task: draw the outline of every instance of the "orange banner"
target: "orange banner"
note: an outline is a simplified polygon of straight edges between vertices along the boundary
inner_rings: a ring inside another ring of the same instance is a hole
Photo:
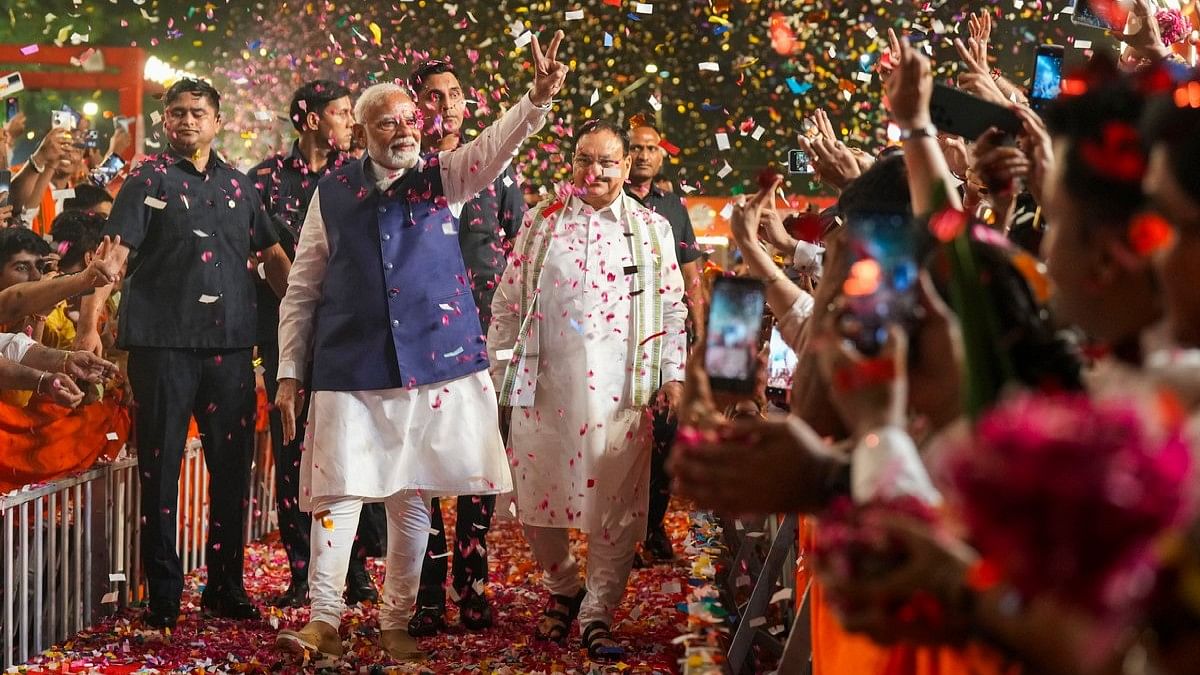
[[[687,209],[696,237],[731,237],[728,215],[731,211],[735,197],[695,196],[681,196]],[[789,197],[788,206],[780,208],[781,214],[785,216],[792,212],[806,210],[812,204],[818,209],[823,209],[836,203],[835,197]]]

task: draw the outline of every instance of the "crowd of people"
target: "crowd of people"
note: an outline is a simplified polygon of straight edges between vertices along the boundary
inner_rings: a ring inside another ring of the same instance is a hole
[[[967,139],[938,130],[929,57],[890,30],[880,69],[895,142],[882,149],[854,148],[822,110],[798,142],[837,204],[821,212],[788,213],[777,205],[782,176],[765,170],[755,194],[736,198],[730,215],[735,263],[723,271],[696,240],[684,201],[661,183],[666,142],[652,125],[591,118],[571,131],[570,181],[531,186],[511,160],[547,123],[571,70],[557,55],[565,35],[530,40],[532,83],[480,134],[464,133],[466,87],[450,61],[425,59],[404,79],[362,87],[316,79],[295,90],[288,113],[296,141],[243,174],[213,147],[223,121],[221,94],[206,80],[180,78],[163,95],[161,121],[169,150],[139,159],[112,181],[100,169],[129,145],[129,130],[115,134],[106,157],[78,142],[85,129],[52,128],[13,178],[0,218],[0,391],[12,406],[41,395],[68,409],[92,403],[115,387],[129,389],[141,489],[141,550],[149,597],[141,625],[169,632],[179,619],[185,579],[175,546],[179,470],[193,419],[211,476],[204,613],[240,621],[260,618],[260,604],[312,608],[308,623],[278,631],[281,651],[340,658],[346,604],[379,601],[380,648],[395,662],[421,661],[420,639],[445,630],[448,598],[468,631],[488,630],[505,612],[489,602],[487,535],[495,512],[514,514],[543,573],[548,602],[532,638],[566,644],[575,629],[591,660],[620,662],[627,650],[612,622],[633,568],[676,557],[662,523],[671,493],[725,514],[798,512],[813,518],[801,561],[813,560],[813,662],[820,673],[1200,673],[1200,527],[1195,460],[1200,434],[1200,161],[1200,74],[1164,32],[1148,0],[1134,0],[1119,57],[1100,52],[1062,80],[1060,96],[1035,112],[1021,85],[989,69],[990,13],[967,20],[958,88],[1012,115],[1014,126]],[[758,378],[750,393],[726,391],[706,373],[706,334],[712,283],[725,274],[760,280],[768,321],[797,357],[788,396],[767,397],[768,329],[756,337]],[[243,587],[243,542],[259,375],[269,394],[278,520],[292,579],[277,598],[248,598]],[[456,499],[455,541],[447,541],[439,500]],[[383,557],[387,572],[378,591],[364,561]],[[572,554],[570,529],[587,536],[586,565]],[[0,160],[23,122],[16,119],[0,135]]]

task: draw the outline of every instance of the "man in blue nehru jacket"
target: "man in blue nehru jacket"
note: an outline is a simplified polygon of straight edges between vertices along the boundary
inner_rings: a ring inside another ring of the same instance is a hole
[[[387,570],[380,613],[381,647],[395,661],[412,661],[424,658],[408,629],[430,527],[429,499],[433,497],[511,491],[512,481],[499,429],[496,396],[488,374],[486,347],[457,237],[461,208],[502,173],[523,141],[539,130],[569,68],[554,59],[563,33],[558,31],[544,54],[536,38],[531,42],[536,73],[532,90],[474,140],[456,149],[422,156],[419,151],[423,124],[411,95],[396,84],[378,84],[363,92],[355,106],[355,133],[365,140],[367,155],[334,171],[320,181],[304,223],[287,292],[280,307],[278,406],[283,419],[285,443],[295,432],[301,372],[311,352],[311,400],[301,471],[301,501],[312,513],[310,576],[311,621],[301,629],[280,631],[276,645],[288,650],[341,657],[338,628],[344,608],[341,591],[363,502],[384,502],[388,523]]]

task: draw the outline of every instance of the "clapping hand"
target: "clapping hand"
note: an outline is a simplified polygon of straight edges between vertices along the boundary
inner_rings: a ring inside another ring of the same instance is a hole
[[[556,60],[557,51],[564,34],[558,29],[544,53],[536,36],[532,37],[532,46],[535,75],[533,87],[530,93],[530,99],[535,105],[542,106],[549,104],[562,87],[569,69],[567,65]]]

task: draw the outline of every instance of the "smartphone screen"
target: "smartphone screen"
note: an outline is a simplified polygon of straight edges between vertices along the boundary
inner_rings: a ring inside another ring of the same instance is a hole
[[[91,182],[100,187],[106,187],[119,173],[125,167],[125,162],[119,155],[113,154],[108,157],[101,165],[94,169],[91,175]]]
[[[784,392],[791,390],[795,371],[798,361],[797,355],[784,340],[777,326],[772,325],[769,348],[767,379],[767,385],[768,391],[773,390]]]
[[[16,117],[20,112],[19,101],[18,97],[8,97],[5,101],[5,121],[10,121]]]
[[[888,324],[896,323],[910,329],[916,313],[919,266],[916,259],[916,230],[910,215],[901,213],[853,213],[846,218],[849,249],[849,269],[842,289],[845,307],[838,319],[839,330],[848,339],[852,340],[860,352],[870,357],[878,354],[887,337]]]
[[[810,158],[805,151],[798,149],[790,149],[788,156],[788,167],[789,173],[795,174],[810,175],[815,172]]]
[[[12,175],[10,170],[0,170],[0,206],[8,205],[11,186],[11,181]]]
[[[1114,23],[1114,17],[1110,16],[1111,12],[1102,10],[1098,11],[1092,7],[1090,0],[1074,0],[1072,22],[1079,25],[1106,30],[1116,30]]]
[[[748,392],[753,390],[756,382],[758,353],[765,302],[765,288],[759,280],[737,277],[723,277],[716,279],[713,287],[707,326],[705,366],[713,388],[729,391]]]
[[[1063,51],[1061,47],[1051,46],[1043,46],[1038,48],[1030,92],[1030,99],[1031,107],[1035,110],[1040,110],[1059,96],[1061,88],[1063,57]]]

